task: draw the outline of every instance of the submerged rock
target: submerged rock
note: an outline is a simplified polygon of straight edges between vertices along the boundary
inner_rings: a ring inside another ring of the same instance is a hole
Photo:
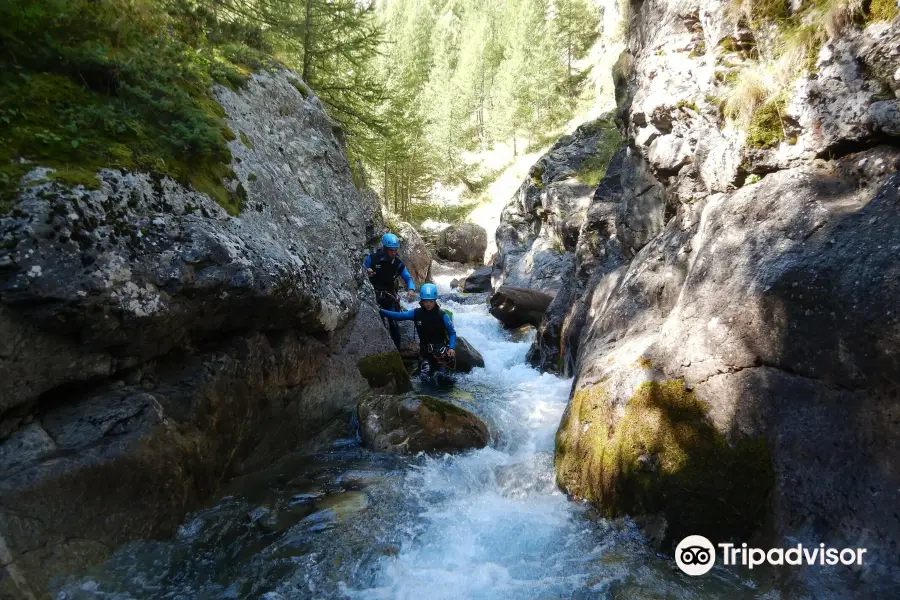
[[[405,453],[426,452],[451,452],[484,447],[490,439],[486,425],[472,413],[449,402],[428,396],[410,393],[403,396],[373,395],[360,402],[358,409],[361,437],[366,447],[378,451]]]

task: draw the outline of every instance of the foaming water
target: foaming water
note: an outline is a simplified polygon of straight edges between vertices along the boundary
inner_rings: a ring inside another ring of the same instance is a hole
[[[530,369],[524,362],[530,339],[517,339],[499,327],[483,305],[469,306],[450,303],[457,329],[484,357],[486,366],[458,379],[455,389],[439,394],[477,413],[490,425],[494,438],[487,448],[451,455],[398,456],[368,452],[351,435],[319,455],[290,457],[265,473],[237,480],[214,506],[194,513],[172,541],[129,543],[103,566],[57,583],[58,599],[201,598],[239,598],[273,600],[303,598],[405,599],[480,598],[754,598],[754,591],[720,571],[693,580],[678,573],[672,562],[655,556],[629,521],[607,522],[585,505],[569,501],[555,486],[553,463],[554,436],[566,403],[571,382]]]

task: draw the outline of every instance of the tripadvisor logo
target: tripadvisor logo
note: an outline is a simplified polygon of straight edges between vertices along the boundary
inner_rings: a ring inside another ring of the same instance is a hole
[[[698,576],[706,573],[711,570],[715,563],[715,549],[713,545],[707,538],[697,535],[692,535],[683,539],[676,548],[675,555],[675,559],[678,566],[685,573],[692,576]]]
[[[811,547],[806,547],[800,544],[790,548],[773,548],[766,551],[759,548],[749,548],[745,542],[739,547],[731,543],[721,543],[717,545],[721,551],[722,564],[726,566],[739,565],[752,568],[765,564],[777,566],[788,565],[796,566],[805,565],[834,566],[838,564],[847,565],[863,565],[863,555],[868,551],[864,548],[846,548],[840,549],[827,547],[823,544]],[[675,555],[676,564],[685,573],[692,576],[702,575],[711,570],[716,561],[716,551],[714,545],[707,538],[697,535],[692,535],[683,539],[676,548]]]

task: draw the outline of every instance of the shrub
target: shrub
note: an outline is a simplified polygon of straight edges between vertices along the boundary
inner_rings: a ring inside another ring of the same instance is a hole
[[[0,186],[0,197],[8,201],[15,196],[21,176],[30,168],[20,158],[57,169],[59,179],[75,184],[83,181],[70,180],[65,173],[94,173],[104,167],[146,171],[167,176],[214,196],[232,214],[239,210],[240,200],[224,186],[223,179],[231,176],[231,155],[226,143],[235,136],[221,121],[224,112],[209,94],[215,80],[233,86],[246,80],[247,68],[256,68],[264,55],[261,49],[251,49],[242,40],[254,39],[250,31],[233,25],[212,29],[207,13],[176,0],[9,0],[0,5],[0,125]],[[228,43],[219,48],[208,41],[206,33]],[[241,40],[228,39],[229,32],[240,34]]]

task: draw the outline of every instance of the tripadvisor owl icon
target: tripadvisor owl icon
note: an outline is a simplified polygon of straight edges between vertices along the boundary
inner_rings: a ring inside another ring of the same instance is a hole
[[[715,563],[715,549],[713,544],[707,538],[697,535],[692,535],[683,539],[676,548],[675,555],[675,560],[679,568],[685,573],[692,576],[697,576],[702,575],[711,570]]]

